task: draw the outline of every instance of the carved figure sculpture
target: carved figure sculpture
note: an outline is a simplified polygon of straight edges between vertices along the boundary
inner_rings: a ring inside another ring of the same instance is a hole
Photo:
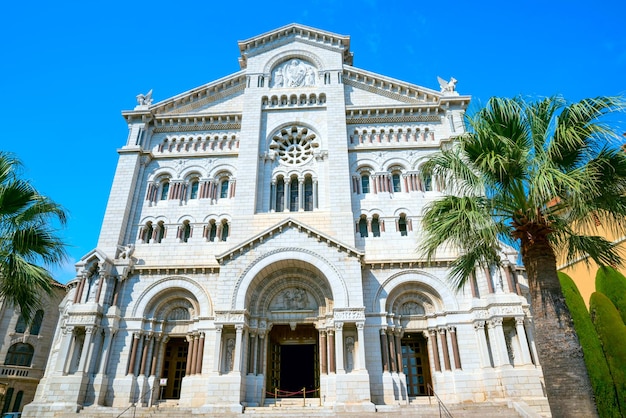
[[[235,340],[230,338],[227,342],[227,346],[226,361],[227,372],[229,372],[233,370],[234,364],[234,358]]]
[[[146,94],[140,94],[136,96],[137,102],[139,106],[147,106],[151,105],[153,100],[152,97],[152,89]]]
[[[306,71],[305,67],[299,60],[295,59],[290,62],[288,66],[284,68],[285,73],[284,75],[287,81],[287,87],[295,87],[303,85],[305,80]]]
[[[451,77],[450,82],[446,81],[440,77],[438,75],[438,81],[440,85],[441,91],[441,92],[446,93],[450,93],[455,91],[455,88],[457,81],[454,77]]]

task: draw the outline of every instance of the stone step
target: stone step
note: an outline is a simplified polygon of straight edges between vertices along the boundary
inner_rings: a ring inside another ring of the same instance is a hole
[[[289,404],[293,401],[303,402],[299,399],[290,399],[287,404],[258,407],[246,407],[243,414],[217,414],[199,413],[190,408],[181,408],[175,405],[152,407],[121,408],[89,407],[82,410],[77,414],[66,414],[58,418],[194,418],[198,417],[243,418],[247,416],[256,416],[267,418],[291,417],[296,418],[335,416],[349,418],[396,418],[401,417],[424,418],[436,418],[445,415],[440,415],[439,406],[434,400],[430,405],[427,399],[420,399],[409,405],[376,405],[376,412],[336,412],[332,406],[320,406],[316,404],[304,407],[300,404]],[[486,403],[454,404],[446,406],[454,418],[518,418],[522,415],[513,408],[509,408],[505,402],[500,402]],[[314,402],[319,402],[319,398],[310,398]]]

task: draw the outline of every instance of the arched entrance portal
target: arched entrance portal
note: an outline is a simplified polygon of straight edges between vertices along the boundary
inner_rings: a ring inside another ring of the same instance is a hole
[[[288,325],[274,325],[269,335],[269,345],[267,367],[267,374],[268,378],[267,385],[269,393],[276,393],[278,397],[303,397],[303,388],[306,393],[306,397],[319,397],[319,389],[318,332],[311,324],[299,324],[294,330]]]

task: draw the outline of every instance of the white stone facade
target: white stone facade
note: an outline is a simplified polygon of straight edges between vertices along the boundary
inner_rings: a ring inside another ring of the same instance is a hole
[[[242,412],[246,406],[263,406],[268,399],[305,388],[308,396],[337,411],[374,411],[376,405],[399,405],[426,393],[429,383],[446,403],[479,402],[496,399],[521,399],[541,409],[547,407],[533,345],[531,320],[514,251],[506,255],[512,262],[507,270],[479,273],[471,285],[457,292],[445,278],[454,253],[442,252],[436,262],[428,264],[416,253],[423,205],[440,195],[437,182],[419,174],[420,160],[464,132],[463,116],[471,97],[458,94],[452,82],[440,92],[354,68],[349,37],[298,25],[290,25],[239,43],[241,71],[153,105],[151,93],[139,96],[135,110],[122,112],[130,127],[127,142],[122,148],[97,248],[81,260],[63,312],[50,361],[34,402],[25,408],[25,416],[49,416],[85,408],[151,406],[161,399],[174,399],[179,406],[207,412]]]

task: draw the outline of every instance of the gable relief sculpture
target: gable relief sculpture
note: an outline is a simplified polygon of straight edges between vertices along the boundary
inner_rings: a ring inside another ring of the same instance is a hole
[[[314,66],[308,63],[298,59],[291,59],[280,65],[275,68],[272,75],[273,84],[272,87],[294,87],[315,86],[317,72]]]

